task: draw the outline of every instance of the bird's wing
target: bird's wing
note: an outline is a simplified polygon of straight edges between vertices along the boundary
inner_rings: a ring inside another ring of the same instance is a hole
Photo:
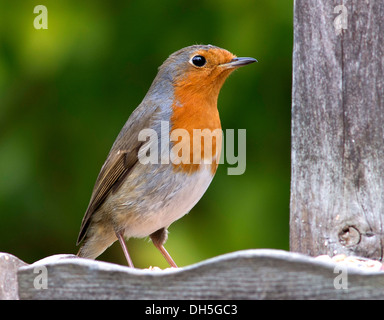
[[[111,192],[115,192],[130,173],[133,168],[138,161],[138,153],[141,147],[145,142],[138,140],[138,135],[141,129],[149,128],[151,123],[158,111],[153,109],[142,112],[135,110],[121,131],[112,148],[99,174],[94,187],[89,205],[82,221],[80,232],[78,237],[77,244],[81,242],[85,236],[90,222],[91,217],[96,210],[100,207]],[[131,119],[137,119],[135,122]]]

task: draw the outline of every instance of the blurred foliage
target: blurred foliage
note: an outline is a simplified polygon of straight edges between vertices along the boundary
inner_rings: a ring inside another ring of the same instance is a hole
[[[225,48],[239,56],[254,56],[259,62],[235,72],[226,82],[219,97],[219,107],[223,128],[247,129],[247,171],[241,176],[227,176],[227,164],[222,165],[206,194],[190,213],[170,227],[170,235],[166,247],[180,267],[231,251],[253,248],[273,248],[288,249],[289,215],[291,58],[292,46],[292,2],[284,0],[232,1],[226,0],[190,1],[54,1],[0,0],[0,191],[0,251],[9,252],[29,263],[52,254],[78,252],[75,244],[81,221],[89,200],[96,177],[116,136],[128,117],[144,96],[157,72],[158,66],[174,51],[192,44],[212,44]],[[135,265],[140,268],[152,265],[167,267],[166,262],[148,240],[130,239],[128,246]],[[33,26],[35,5],[47,5],[48,13],[48,30],[36,30]],[[124,264],[125,260],[119,244],[115,244],[98,259]]]

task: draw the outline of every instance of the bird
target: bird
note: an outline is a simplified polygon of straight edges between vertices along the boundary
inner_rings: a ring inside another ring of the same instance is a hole
[[[209,142],[193,140],[193,135],[196,130],[205,130],[221,132],[221,125],[217,104],[220,89],[229,75],[238,68],[257,61],[249,57],[238,57],[227,50],[213,45],[193,45],[181,49],[171,54],[159,68],[158,72],[143,100],[131,114],[115,140],[96,180],[89,203],[81,224],[77,245],[81,244],[77,256],[94,260],[118,239],[129,267],[135,268],[125,242],[132,238],[144,238],[149,237],[172,268],[178,267],[163,245],[167,240],[169,226],[189,212],[201,198],[210,184],[217,170],[221,149],[221,133],[217,134],[211,138],[212,148],[205,153],[204,144]],[[151,150],[160,151],[151,158],[159,161],[143,161]],[[139,139],[143,132],[153,132],[145,139]],[[184,140],[181,133],[189,134],[192,138]]]

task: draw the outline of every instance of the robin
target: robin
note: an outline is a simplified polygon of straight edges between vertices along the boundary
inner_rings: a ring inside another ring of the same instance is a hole
[[[221,149],[220,137],[215,136],[212,142],[212,154],[205,154],[203,146],[198,146],[194,139],[184,140],[172,139],[172,134],[178,130],[183,130],[192,136],[195,130],[222,131],[217,105],[219,92],[224,82],[231,72],[239,67],[255,62],[254,58],[239,58],[226,50],[212,45],[194,45],[182,49],[169,56],[159,69],[158,73],[142,102],[133,112],[117,137],[97,178],[90,201],[82,222],[77,244],[82,243],[77,256],[95,259],[118,239],[121,245],[129,266],[134,267],[126,246],[125,240],[134,237],[140,238],[149,236],[155,246],[163,255],[172,268],[177,266],[163,245],[167,239],[168,227],[191,210],[203,195],[211,182],[217,168]],[[144,141],[138,138],[143,129],[149,129],[161,136],[161,125],[165,122],[169,123],[169,135],[162,136],[158,139],[148,139]],[[150,163],[139,160],[152,146],[156,146],[156,150],[160,150],[159,161]],[[173,159],[180,154],[171,148],[180,143],[179,151],[189,151],[189,157],[183,157],[184,161],[163,161],[167,154]],[[202,161],[209,157],[212,162]]]

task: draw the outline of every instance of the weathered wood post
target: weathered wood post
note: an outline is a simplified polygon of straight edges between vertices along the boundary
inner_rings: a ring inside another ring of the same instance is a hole
[[[291,250],[311,255],[343,253],[368,257],[374,259],[382,259],[384,252],[384,91],[384,0],[296,0],[294,12],[293,90],[292,113],[292,156],[290,242]]]

